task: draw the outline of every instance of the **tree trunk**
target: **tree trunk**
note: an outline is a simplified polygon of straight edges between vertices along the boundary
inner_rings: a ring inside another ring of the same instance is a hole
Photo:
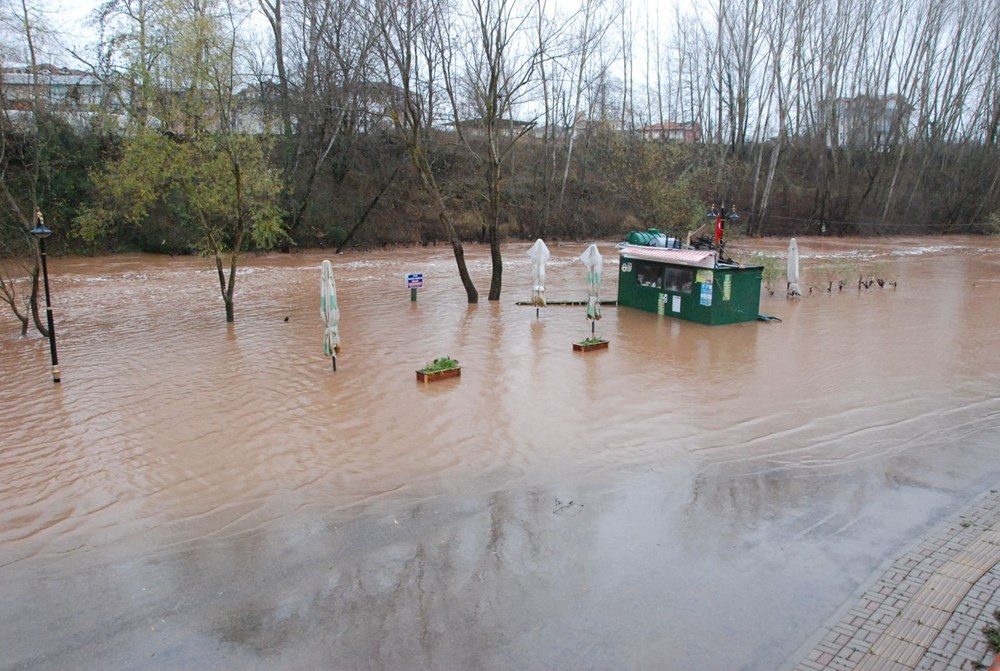
[[[338,244],[336,248],[336,253],[341,253],[353,237],[356,232],[367,220],[367,218],[377,205],[382,196],[393,182],[399,170],[398,165],[387,180],[382,183],[378,191],[355,223],[342,240]]]
[[[488,301],[496,301],[500,299],[502,284],[502,279],[503,267],[500,247],[497,218],[495,216],[490,223],[490,242],[491,264],[492,268],[490,289],[488,296]]]
[[[894,192],[900,172],[905,152],[906,145],[904,142],[900,148],[900,152],[889,188],[880,223],[884,227],[890,208]]]
[[[752,235],[761,235],[761,227],[768,207],[783,139],[783,134],[780,134],[772,150],[770,158],[768,172],[763,191],[761,195],[761,203],[759,213],[755,220],[751,225]]]
[[[439,214],[439,219],[451,235],[450,239],[461,281],[467,293],[468,303],[473,304],[478,303],[478,292],[475,287],[467,268],[464,256],[464,248],[461,241],[458,236],[445,211],[442,209]]]

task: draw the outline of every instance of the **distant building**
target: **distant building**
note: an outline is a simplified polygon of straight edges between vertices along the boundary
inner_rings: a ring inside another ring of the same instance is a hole
[[[570,138],[582,138],[599,133],[610,134],[619,134],[623,132],[620,120],[613,120],[605,118],[589,118],[585,112],[579,112],[576,116],[575,124],[565,125],[557,121],[553,121],[547,126],[539,120],[535,122],[529,135],[538,138],[544,137],[547,131],[548,137],[566,140]]]
[[[282,122],[277,113],[280,96],[280,90],[277,83],[266,81],[254,86],[245,88],[236,94],[234,98],[234,116],[232,120],[233,130],[237,133],[252,135],[271,134],[280,134],[282,130]]]
[[[62,109],[84,109],[100,105],[103,97],[104,87],[98,78],[87,72],[45,64],[37,65],[34,74],[29,66],[7,67],[0,68],[0,92],[4,109],[10,111],[31,111],[32,101],[36,96],[44,107],[56,107]]]
[[[138,110],[128,107],[128,101],[117,104],[105,82],[88,72],[43,63],[33,70],[29,66],[0,67],[0,105],[14,124],[26,130],[30,129],[35,100],[43,111],[57,114],[78,129],[110,121],[113,129],[124,132],[138,114]],[[401,107],[404,92],[399,87],[381,82],[354,82],[337,88],[334,99],[328,102],[343,118],[340,123],[349,124],[360,132],[373,132],[391,126],[391,109]],[[143,118],[148,126],[179,135],[192,132],[191,123],[210,131],[219,130],[222,120],[216,97],[209,89],[200,91],[160,89],[156,93],[156,103]],[[276,82],[263,81],[235,92],[230,122],[232,131],[245,134],[278,134],[283,132],[281,114],[281,92]],[[301,92],[293,90],[288,93],[294,101]],[[296,126],[305,121],[294,116],[291,121]],[[422,101],[415,97],[414,104],[418,109]],[[185,112],[189,109],[195,110],[193,118]],[[155,107],[157,117],[151,116]]]
[[[826,143],[828,147],[888,149],[898,143],[900,139],[906,136],[912,107],[901,95],[877,96],[859,95],[852,98],[836,98],[832,104],[826,101],[820,106],[828,123],[826,129]]]
[[[392,128],[394,110],[403,109],[406,97],[404,89],[391,83],[379,81],[357,81],[345,86],[341,91],[342,101],[333,105],[339,105],[350,111],[351,124],[361,133],[372,133]],[[414,93],[410,93],[411,107],[422,112],[424,103],[422,97]]]
[[[639,130],[643,141],[676,142],[691,144],[702,142],[702,132],[700,124],[693,122],[664,122],[657,124],[645,126]]]
[[[512,138],[525,135],[533,132],[536,127],[536,123],[532,121],[525,121],[514,119],[504,119],[497,124],[499,129],[500,134]],[[484,119],[470,119],[461,121],[454,125],[456,130],[459,130],[468,137],[485,137],[486,131]]]
[[[23,132],[30,132],[34,125],[35,102],[40,111],[57,115],[72,126],[78,129],[92,127],[100,118],[116,127],[124,125],[124,114],[102,114],[101,110],[106,108],[106,90],[104,84],[91,73],[42,63],[33,72],[30,66],[8,66],[0,68],[0,103],[6,120]]]

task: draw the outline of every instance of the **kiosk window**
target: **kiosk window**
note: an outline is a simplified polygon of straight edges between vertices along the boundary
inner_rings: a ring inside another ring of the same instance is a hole
[[[661,288],[661,277],[662,267],[655,264],[636,262],[635,268],[637,284],[648,287]]]
[[[667,266],[663,272],[663,290],[683,293],[691,293],[694,279],[694,269],[690,268],[672,267]]]

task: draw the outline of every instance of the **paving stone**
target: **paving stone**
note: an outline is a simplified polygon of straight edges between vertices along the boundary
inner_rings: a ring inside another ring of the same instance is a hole
[[[915,644],[927,649],[939,634],[940,630],[908,619],[898,618],[890,624],[885,633],[896,638]]]
[[[872,654],[878,656],[893,660],[912,669],[926,652],[926,648],[891,636],[885,635],[872,646]]]
[[[930,606],[918,603],[912,603],[903,609],[900,617],[908,619],[933,628],[940,631],[946,624],[950,618],[950,613]]]
[[[999,559],[990,553],[981,553],[967,549],[955,556],[954,561],[963,564],[985,571],[993,567]]]
[[[861,662],[856,669],[856,671],[912,671],[913,667],[909,667],[890,659],[876,656],[867,656]]]
[[[975,567],[962,564],[958,562],[950,562],[941,568],[940,574],[946,576],[951,577],[971,583],[977,582],[983,576],[983,571]]]
[[[1000,544],[1000,530],[991,530],[982,534],[980,538],[982,541],[995,544]]]
[[[832,625],[823,640],[794,667],[796,671],[970,671],[972,662],[992,662],[981,628],[998,623],[992,613],[1000,608],[1000,492],[999,488],[989,492],[950,520],[944,522],[895,560],[839,622]]]
[[[930,606],[946,611],[950,611],[956,608],[971,587],[969,583],[940,575],[936,575],[931,577],[925,585],[913,598],[913,602]]]

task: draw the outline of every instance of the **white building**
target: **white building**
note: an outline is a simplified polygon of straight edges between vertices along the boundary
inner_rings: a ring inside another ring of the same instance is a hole
[[[901,96],[895,95],[880,97],[864,95],[859,95],[852,98],[839,98],[834,101],[831,115],[829,102],[823,105],[829,120],[826,135],[827,145],[831,147],[888,149],[896,144],[906,135],[912,106]]]

